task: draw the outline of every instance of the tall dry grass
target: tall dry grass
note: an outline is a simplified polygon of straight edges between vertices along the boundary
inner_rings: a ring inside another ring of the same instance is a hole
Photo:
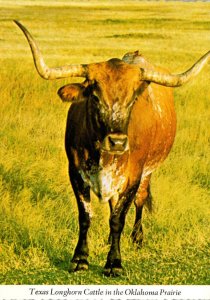
[[[1,125],[0,168],[0,283],[9,284],[54,284],[110,284],[207,284],[209,276],[207,267],[209,234],[209,104],[210,97],[209,82],[209,64],[198,77],[185,86],[175,90],[175,100],[178,120],[177,137],[172,151],[162,166],[153,174],[152,187],[154,202],[154,213],[144,212],[145,243],[141,251],[134,248],[129,238],[134,219],[134,207],[131,207],[122,239],[122,253],[126,274],[119,279],[107,279],[102,276],[102,268],[105,262],[108,249],[107,241],[108,231],[108,206],[98,204],[97,199],[93,198],[94,216],[89,235],[90,243],[90,270],[86,273],[69,274],[67,270],[77,239],[77,213],[76,202],[69,183],[67,171],[67,161],[64,149],[64,139],[65,123],[68,105],[61,103],[56,93],[58,88],[70,81],[64,80],[49,83],[39,78],[34,68],[29,48],[22,34],[11,20],[19,19],[27,26],[36,38],[49,65],[54,66],[66,63],[86,63],[104,60],[114,57],[122,57],[126,52],[139,49],[153,63],[169,68],[173,73],[184,71],[209,49],[210,40],[209,3],[151,2],[121,1],[51,1],[50,4],[44,0],[36,2],[19,0],[14,2],[0,0],[1,21],[0,58],[1,105],[0,114]]]

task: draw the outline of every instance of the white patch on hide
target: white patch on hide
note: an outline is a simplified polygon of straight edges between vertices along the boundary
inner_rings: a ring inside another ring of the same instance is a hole
[[[117,162],[115,159],[114,162],[109,165],[105,166],[103,166],[101,171],[99,173],[99,177],[98,175],[99,181],[99,191],[101,195],[101,199],[99,199],[103,202],[106,202],[113,197],[118,198],[123,186],[126,182],[126,177],[122,169],[118,165],[117,167]]]
[[[98,197],[100,201],[101,202],[105,202],[109,201],[112,197],[118,198],[120,193],[122,192],[122,189],[126,182],[127,178],[125,174],[124,169],[121,165],[121,167],[117,166],[117,159],[114,159],[110,164],[104,165],[102,159],[100,162],[100,167],[92,166],[91,170],[87,172],[80,170],[80,173],[82,177],[86,184],[88,184],[93,191]]]
[[[91,204],[90,202],[83,201],[83,203],[85,210],[89,215],[89,216],[91,219],[93,215],[92,211]]]
[[[80,201],[83,205],[86,213],[87,211],[87,214],[88,212],[90,219],[93,215],[91,207],[91,203],[86,201],[83,195],[80,193],[79,197],[80,199]]]
[[[121,108],[118,102],[114,103],[114,104],[112,108],[112,117],[113,121],[116,121],[122,117],[122,113]]]

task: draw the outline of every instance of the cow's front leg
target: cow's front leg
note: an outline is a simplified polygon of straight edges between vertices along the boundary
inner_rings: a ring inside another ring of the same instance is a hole
[[[104,270],[104,274],[107,276],[119,276],[122,272],[123,269],[121,264],[120,241],[121,234],[124,227],[126,215],[134,197],[139,185],[139,184],[134,186],[127,191],[121,196],[113,210],[112,214],[110,218],[110,228],[111,246],[110,250],[108,254],[107,261]]]
[[[109,222],[111,222],[112,215],[114,210],[114,208],[118,200],[118,197],[113,197],[109,200],[110,214]],[[108,244],[111,244],[112,237],[111,235],[111,231],[110,231],[108,239]]]
[[[89,265],[88,262],[88,257],[89,253],[87,237],[88,229],[90,225],[91,214],[90,199],[90,187],[86,185],[78,172],[70,169],[70,177],[73,189],[77,200],[79,215],[79,237],[77,245],[71,262],[72,262],[72,268],[76,271],[83,270],[87,270]]]

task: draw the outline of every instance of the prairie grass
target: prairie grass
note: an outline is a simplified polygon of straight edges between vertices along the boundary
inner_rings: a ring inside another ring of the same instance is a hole
[[[112,57],[121,57],[127,52],[139,49],[152,63],[169,68],[173,73],[185,71],[202,55],[209,50],[210,40],[209,3],[201,3],[121,1],[35,1],[6,1],[0,0],[1,23],[0,52],[1,107],[0,112],[1,127],[0,134],[0,269],[0,284],[209,284],[208,260],[209,256],[209,171],[209,103],[210,97],[208,64],[199,76],[186,85],[174,90],[178,124],[176,140],[170,155],[161,167],[152,176],[152,192],[154,200],[154,212],[150,215],[145,209],[143,223],[145,234],[144,246],[138,251],[132,244],[129,237],[134,221],[134,207],[130,208],[122,239],[122,257],[126,273],[120,278],[106,278],[101,274],[108,250],[107,240],[108,234],[108,206],[98,204],[97,199],[93,198],[94,215],[89,235],[90,257],[90,268],[88,272],[68,273],[69,264],[77,239],[78,224],[76,202],[70,186],[67,171],[67,160],[64,149],[64,134],[68,105],[61,103],[56,93],[59,87],[70,81],[64,80],[49,82],[42,80],[36,73],[26,40],[11,20],[18,19],[31,31],[37,40],[47,62],[51,66],[61,65],[65,63],[87,63],[106,60]]]

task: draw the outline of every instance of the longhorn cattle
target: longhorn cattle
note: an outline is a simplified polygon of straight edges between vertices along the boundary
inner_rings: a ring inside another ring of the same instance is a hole
[[[121,59],[113,59],[103,62],[84,65],[71,65],[54,68],[50,68],[46,65],[35,41],[26,28],[20,22],[15,21],[25,35],[30,45],[36,68],[40,76],[46,79],[54,79],[68,77],[85,77],[84,83],[69,84],[59,89],[58,94],[63,101],[68,101],[72,103],[68,114],[65,139],[66,152],[69,160],[69,171],[70,179],[77,201],[79,212],[79,237],[72,261],[75,265],[75,271],[88,269],[88,251],[87,234],[91,219],[90,196],[91,189],[101,202],[109,202],[110,208],[110,231],[109,240],[111,244],[104,270],[105,275],[118,276],[122,270],[120,248],[120,238],[124,226],[126,214],[133,200],[136,208],[136,214],[132,236],[133,240],[137,245],[141,245],[143,236],[141,219],[143,206],[151,202],[150,185],[151,174],[166,158],[173,144],[176,130],[176,117],[174,108],[172,87],[181,86],[199,73],[210,57],[210,51],[201,58],[187,71],[181,74],[173,75],[166,71],[151,64],[137,51],[133,53],[128,53]]]

